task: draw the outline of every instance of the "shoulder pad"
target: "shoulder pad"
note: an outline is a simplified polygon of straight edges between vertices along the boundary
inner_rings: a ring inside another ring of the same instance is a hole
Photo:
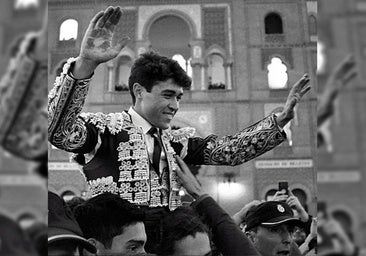
[[[84,120],[85,122],[90,123],[96,126],[97,129],[102,133],[104,133],[106,127],[110,132],[112,133],[110,134],[115,134],[121,131],[122,130],[125,118],[126,118],[124,114],[119,112],[117,113],[112,113],[106,114],[99,112],[97,113],[83,113],[80,115]]]
[[[172,130],[168,131],[168,135],[171,141],[174,142],[183,142],[194,136],[196,131],[195,128],[191,127],[185,127],[177,130]]]

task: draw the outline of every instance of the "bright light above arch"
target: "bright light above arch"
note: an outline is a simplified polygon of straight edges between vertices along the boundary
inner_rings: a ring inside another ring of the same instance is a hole
[[[271,62],[267,67],[268,71],[268,83],[270,88],[273,89],[281,89],[286,88],[287,82],[288,80],[287,69],[286,65],[283,64],[281,59],[277,57],[272,57]]]
[[[60,31],[59,40],[61,41],[65,40],[76,39],[77,38],[78,28],[78,23],[76,20],[72,19],[67,19],[62,23],[60,27]]]

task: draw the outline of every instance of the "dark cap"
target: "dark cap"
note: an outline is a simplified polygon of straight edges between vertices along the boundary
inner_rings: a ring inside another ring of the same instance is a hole
[[[256,206],[249,210],[246,216],[246,226],[245,230],[247,231],[260,225],[263,226],[273,226],[278,225],[283,223],[287,223],[294,226],[303,226],[303,223],[299,219],[294,217],[292,210],[288,204],[283,202],[272,201],[268,201],[260,204]]]
[[[49,208],[48,217],[48,244],[58,241],[69,241],[74,242],[78,245],[84,248],[92,253],[96,253],[96,247],[86,239],[83,236],[83,234],[79,226],[70,209],[60,197],[54,193],[48,191],[48,210]]]

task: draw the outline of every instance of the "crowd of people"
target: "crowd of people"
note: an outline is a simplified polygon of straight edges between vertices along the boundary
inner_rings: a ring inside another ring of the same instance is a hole
[[[223,165],[231,166],[242,164],[274,148],[287,138],[283,128],[294,116],[294,107],[310,89],[308,75],[304,76],[292,86],[282,112],[265,118],[233,135],[220,138],[214,134],[204,138],[195,137],[193,128],[187,127],[172,131],[170,124],[179,107],[185,89],[189,89],[192,82],[177,62],[153,52],[142,54],[133,65],[128,83],[133,103],[129,110],[111,114],[93,113],[81,113],[95,68],[116,57],[129,39],[125,37],[117,43],[112,40],[115,28],[123,14],[119,7],[109,7],[94,16],[84,36],[79,56],[69,59],[49,95],[48,109],[48,139],[56,147],[74,153],[74,159],[82,166],[92,197],[87,199],[79,198],[66,202],[52,191],[48,191],[49,227],[38,223],[23,231],[17,223],[6,217],[0,217],[0,255],[60,256],[81,255],[274,255],[357,255],[358,249],[336,221],[329,216],[310,216],[290,189],[278,191],[270,201],[255,200],[246,205],[232,217],[206,192],[186,164]],[[354,77],[354,60],[350,56],[336,69],[322,98],[317,121],[321,123],[331,115],[333,102],[342,85]],[[31,140],[34,154],[26,158],[44,162],[45,150],[42,143],[38,143],[43,137]],[[182,186],[194,200],[189,206],[182,206],[179,191]],[[10,150],[24,155],[24,149],[17,147]],[[48,172],[40,171],[45,177]]]

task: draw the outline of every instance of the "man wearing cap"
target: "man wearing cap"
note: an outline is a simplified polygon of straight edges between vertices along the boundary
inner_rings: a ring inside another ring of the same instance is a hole
[[[54,193],[48,191],[48,205],[49,209],[48,218],[48,255],[57,256],[67,256],[78,255],[78,249],[85,249],[92,253],[96,253],[96,249],[94,245],[84,238],[82,232],[71,211],[60,197]]]
[[[289,205],[283,202],[268,201],[255,206],[249,210],[246,216],[246,225],[245,230],[248,237],[253,243],[257,250],[264,256],[278,256],[295,255],[291,252],[299,251],[293,248],[294,244],[291,238],[291,232],[295,226],[302,226],[303,224],[300,220],[294,217],[293,212]]]

